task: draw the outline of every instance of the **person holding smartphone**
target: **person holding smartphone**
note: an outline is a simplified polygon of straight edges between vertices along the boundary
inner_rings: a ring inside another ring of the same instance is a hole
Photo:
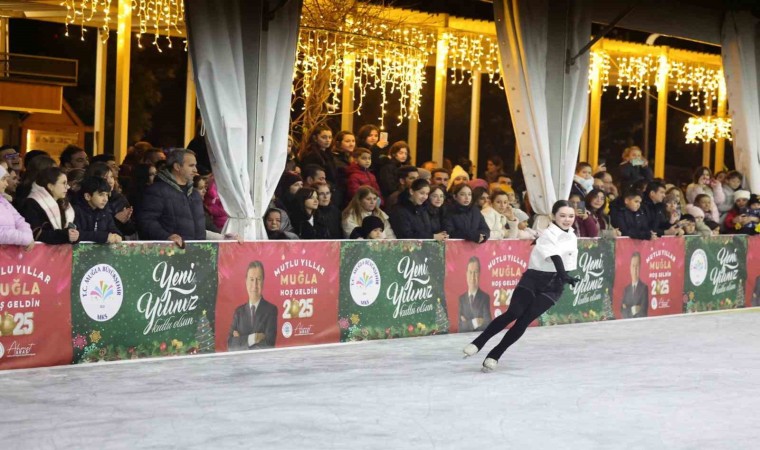
[[[571,206],[575,211],[575,219],[572,225],[577,237],[588,238],[594,238],[598,237],[600,228],[598,223],[594,219],[586,208],[584,197],[577,193],[571,193],[569,197],[569,202]]]
[[[653,180],[653,173],[648,164],[647,160],[643,158],[643,154],[641,150],[638,146],[632,146],[625,149],[623,155],[623,163],[620,164],[619,170],[621,185],[624,190],[642,179],[648,182]]]

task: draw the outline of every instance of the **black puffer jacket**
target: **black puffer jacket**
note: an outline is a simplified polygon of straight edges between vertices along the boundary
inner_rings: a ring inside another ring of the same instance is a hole
[[[432,239],[434,233],[426,205],[417,205],[413,204],[408,191],[403,191],[399,196],[399,202],[395,208],[390,212],[390,222],[395,234],[398,239]]]
[[[490,230],[483,216],[477,208],[473,206],[463,206],[455,203],[448,206],[444,218],[443,227],[448,233],[450,238],[459,239],[463,239],[478,243],[481,234],[485,237],[484,242],[490,237]]]
[[[191,182],[184,186],[178,185],[171,174],[164,170],[157,175],[154,183],[146,188],[137,220],[141,240],[167,240],[170,235],[177,234],[181,236],[183,240],[205,240],[206,236],[203,203],[199,193],[193,189]]]
[[[113,218],[107,206],[103,209],[93,209],[81,195],[78,195],[74,201],[73,207],[75,211],[75,223],[80,233],[80,241],[90,241],[98,243],[107,243],[109,233],[122,235],[117,227]]]
[[[329,239],[343,239],[343,233],[341,223],[341,212],[338,208],[331,204],[327,206],[319,206],[319,214],[323,223],[327,229]]]
[[[297,211],[290,217],[294,233],[298,235],[300,239],[304,240],[315,239],[328,239],[330,238],[328,229],[324,222],[319,210],[315,211],[314,212],[312,217],[307,216],[303,211]],[[312,224],[309,220],[313,217]]]
[[[435,207],[431,205],[426,205],[426,211],[430,219],[431,227],[434,234],[444,231],[443,225],[445,213],[445,206]]]
[[[622,236],[626,236],[634,239],[649,240],[652,238],[652,231],[649,226],[649,220],[645,213],[640,209],[635,212],[627,208],[616,211],[612,217],[612,225],[620,230]]]

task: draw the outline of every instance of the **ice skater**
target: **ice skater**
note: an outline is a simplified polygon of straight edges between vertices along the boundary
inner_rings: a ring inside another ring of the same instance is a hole
[[[575,210],[566,199],[555,202],[552,208],[552,224],[539,236],[531,253],[527,270],[523,275],[515,289],[509,308],[505,313],[494,319],[478,337],[464,348],[465,358],[478,353],[489,339],[505,328],[511,322],[516,321],[502,339],[488,354],[483,363],[483,372],[489,372],[495,369],[499,359],[505,351],[521,337],[531,322],[553,306],[560,297],[565,284],[575,285],[580,279],[566,273],[576,269],[578,252],[577,239],[573,229]]]

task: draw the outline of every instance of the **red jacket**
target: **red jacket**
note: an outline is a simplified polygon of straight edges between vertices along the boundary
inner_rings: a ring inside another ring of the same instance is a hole
[[[347,189],[346,194],[346,198],[349,202],[353,197],[361,186],[366,185],[373,187],[377,191],[379,196],[381,195],[379,186],[375,176],[372,172],[359,166],[357,163],[353,162],[345,168]]]

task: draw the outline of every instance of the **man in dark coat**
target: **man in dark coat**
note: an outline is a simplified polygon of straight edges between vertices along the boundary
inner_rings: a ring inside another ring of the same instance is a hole
[[[459,297],[459,332],[476,331],[481,331],[485,329],[492,320],[490,310],[490,296],[485,292],[479,288],[479,280],[481,267],[479,259],[473,255],[468,262],[466,275],[468,290]]]
[[[277,330],[277,308],[262,297],[263,290],[264,272],[263,264],[259,261],[254,261],[249,264],[246,274],[246,288],[248,301],[235,310],[227,342],[229,351],[267,348],[271,348],[275,346]]]
[[[197,174],[195,154],[191,151],[186,149],[176,149],[169,154],[167,159],[166,168],[159,172],[155,179],[154,183],[146,188],[140,210],[138,214],[138,222],[140,238],[144,240],[170,240],[183,247],[185,240],[206,240],[205,221],[205,215],[201,196],[193,187],[193,178]]]
[[[625,287],[624,290],[621,308],[621,314],[623,318],[635,318],[647,316],[649,300],[648,295],[649,291],[648,287],[643,281],[639,279],[641,260],[641,255],[636,251],[632,256],[630,267],[631,279],[631,284]]]

